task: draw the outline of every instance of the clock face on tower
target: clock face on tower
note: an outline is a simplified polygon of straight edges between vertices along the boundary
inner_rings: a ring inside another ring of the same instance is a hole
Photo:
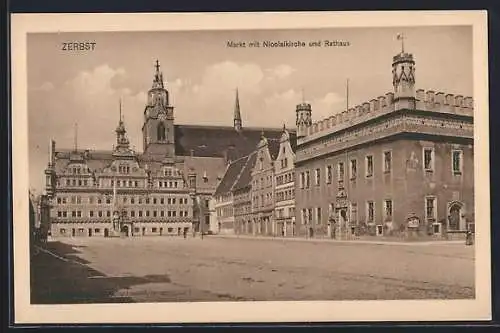
[[[166,117],[165,113],[161,113],[158,115],[158,119],[161,121],[163,121],[167,118]]]

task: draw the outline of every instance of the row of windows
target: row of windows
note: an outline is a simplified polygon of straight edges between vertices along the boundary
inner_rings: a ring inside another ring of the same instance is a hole
[[[337,220],[338,218],[334,211],[334,204],[329,204],[328,211],[324,216],[321,207],[310,208],[306,208],[302,209],[302,213],[301,218],[302,224],[323,224],[324,221],[332,219]],[[391,222],[393,218],[393,201],[390,199],[386,199],[383,201],[384,213],[384,222]],[[366,201],[366,223],[375,223],[375,205],[374,201]],[[357,212],[357,203],[351,203],[350,208],[350,219],[351,223],[356,223],[358,219]]]
[[[261,189],[267,187],[271,187],[273,184],[273,176],[271,175],[267,175],[269,176],[259,178],[254,180],[252,185],[254,189]]]
[[[234,209],[235,215],[242,215],[251,213],[251,207],[248,205],[241,205],[243,206],[235,207]]]
[[[321,207],[314,208],[306,208],[302,209],[302,223],[305,224],[313,224],[311,223],[322,224],[323,219]],[[437,218],[437,199],[433,196],[425,196],[425,218],[430,222],[436,222]],[[383,202],[383,218],[384,222],[391,222],[393,218],[394,207],[393,206],[393,200],[389,199],[385,199]],[[375,202],[370,200],[366,202],[366,223],[375,223]],[[357,203],[351,203],[350,210],[350,218],[351,222],[357,222]],[[328,214],[323,218],[328,219],[332,217],[337,219],[334,213],[334,204],[330,204]]]
[[[88,179],[69,179],[67,178],[65,182],[65,185],[68,186],[92,186],[93,182]],[[57,186],[61,186],[61,183],[58,179],[57,184]]]
[[[77,175],[78,174],[86,174],[90,173],[90,169],[88,167],[82,166],[77,166],[73,167],[66,169],[71,172],[70,173]]]
[[[295,216],[295,208],[293,207],[289,207],[288,209],[286,208],[282,208],[276,209],[275,214],[278,219],[282,218],[293,217]]]
[[[120,201],[125,204],[129,203],[132,204],[152,204],[177,204],[177,198],[150,198],[148,197],[144,198],[140,197],[136,198],[134,197],[120,196],[121,200]],[[113,200],[110,196],[103,198],[90,196],[88,199],[88,203],[91,204],[97,203],[98,204],[112,204]],[[82,196],[69,196],[69,202],[72,204],[82,204]],[[68,197],[57,197],[57,204],[67,204],[68,202]],[[179,198],[179,204],[188,204],[188,198]]]
[[[288,158],[284,157],[286,158],[281,159],[280,161],[281,169],[287,168],[288,166]]]
[[[294,199],[294,189],[289,189],[291,190],[279,191],[276,194],[276,200],[277,202]]]
[[[177,211],[148,211],[150,210],[143,211],[141,210],[137,211],[131,210],[133,211],[124,211],[125,216],[136,217],[159,217],[177,217]],[[78,217],[82,217],[82,211],[78,210],[70,211],[57,211],[57,216],[60,218],[65,218],[70,216],[74,218]],[[96,211],[90,210],[88,216],[89,217],[111,217],[112,215],[111,210],[103,211]],[[189,215],[188,211],[180,210],[178,216],[181,217],[188,217]]]
[[[220,217],[229,217],[233,216],[233,207],[223,207],[221,208],[217,208],[217,216]]]
[[[163,228],[152,227],[151,230],[152,233],[162,232]],[[59,234],[64,235],[65,235],[67,231],[66,228],[60,228],[59,230]],[[94,228],[93,230],[94,234],[98,234],[102,233],[102,232],[101,228]],[[85,229],[83,228],[78,228],[78,233],[80,234],[85,233]],[[141,228],[135,227],[134,229],[134,233],[138,233],[141,232]],[[174,232],[174,228],[170,227],[166,230],[170,233]],[[142,232],[145,233],[147,229],[146,227],[142,227]],[[180,234],[182,230],[182,228],[177,228],[177,232]],[[73,233],[76,233],[76,229],[72,229]]]
[[[293,172],[289,172],[282,175],[277,176],[276,179],[276,185],[280,185],[292,182],[294,181],[294,176]]]
[[[73,179],[65,178],[65,185],[69,187],[93,186],[93,181],[90,179]],[[144,181],[130,180],[116,180],[116,187],[123,188],[135,188],[144,187]],[[157,181],[155,183],[156,187],[161,188],[178,188],[179,186],[183,186],[184,183],[181,181]],[[101,180],[99,183],[99,186],[104,187],[108,186],[114,188],[115,184],[113,180],[109,182]],[[56,185],[61,186],[61,181],[58,180]]]
[[[268,205],[273,203],[273,193],[271,192],[268,193],[254,196],[253,199],[253,203],[254,207],[259,207]]]
[[[430,172],[434,171],[434,148],[423,148],[423,167],[426,172]],[[461,174],[463,166],[463,154],[461,150],[452,150],[452,172],[455,174]],[[391,173],[392,169],[392,151],[385,151],[383,154],[383,160],[382,169],[385,174]],[[369,178],[374,176],[374,155],[367,155],[365,158],[365,177]],[[349,176],[351,180],[356,179],[358,174],[358,170],[357,159],[351,159],[349,162]],[[300,188],[310,188],[310,171],[300,172]],[[333,182],[333,165],[327,165],[325,169],[325,181],[328,185]],[[337,180],[343,180],[345,176],[345,171],[344,162],[337,162]],[[321,183],[322,173],[320,168],[316,168],[314,171],[314,184],[318,187]]]

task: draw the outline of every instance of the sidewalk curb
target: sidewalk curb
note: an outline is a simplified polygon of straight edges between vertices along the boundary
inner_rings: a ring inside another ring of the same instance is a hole
[[[325,238],[317,238],[313,239],[303,238],[271,237],[253,236],[225,235],[211,235],[206,238],[218,238],[235,239],[258,240],[286,241],[306,242],[319,243],[344,244],[360,244],[383,245],[406,246],[421,246],[444,245],[457,245],[461,244],[465,246],[465,241],[445,241],[447,240],[439,241],[429,241],[415,242],[393,241],[359,240],[333,240]]]

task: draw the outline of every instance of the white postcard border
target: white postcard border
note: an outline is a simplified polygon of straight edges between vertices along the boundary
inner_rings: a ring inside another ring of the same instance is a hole
[[[12,140],[14,267],[14,311],[16,323],[141,323],[250,322],[381,321],[398,321],[491,320],[491,279],[490,222],[490,215],[489,158],[487,21],[485,11],[414,11],[394,12],[320,12],[270,13],[221,13],[93,14],[15,14],[11,15]],[[474,160],[475,198],[475,217],[480,222],[476,224],[476,273],[475,277],[476,299],[470,300],[364,301],[219,302],[106,304],[78,305],[30,305],[29,260],[28,176],[27,107],[27,33],[40,32],[148,31],[185,30],[234,30],[257,29],[256,21],[259,29],[283,29],[341,27],[373,27],[473,25],[474,107],[476,111],[474,120],[475,150]]]

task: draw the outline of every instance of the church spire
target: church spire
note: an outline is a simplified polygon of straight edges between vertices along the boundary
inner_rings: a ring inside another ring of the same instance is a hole
[[[236,95],[234,113],[234,127],[236,131],[240,131],[242,128],[242,124],[241,113],[240,109],[239,98],[238,89],[236,89]]]
[[[129,146],[129,141],[126,137],[126,131],[123,119],[122,112],[122,101],[120,97],[119,104],[119,122],[117,127],[115,131],[117,136],[117,149],[122,148],[128,148]]]
[[[160,65],[158,60],[157,59],[154,68],[155,66],[155,74],[154,76],[152,88],[155,89],[164,89],[163,78],[162,72],[160,70]]]

